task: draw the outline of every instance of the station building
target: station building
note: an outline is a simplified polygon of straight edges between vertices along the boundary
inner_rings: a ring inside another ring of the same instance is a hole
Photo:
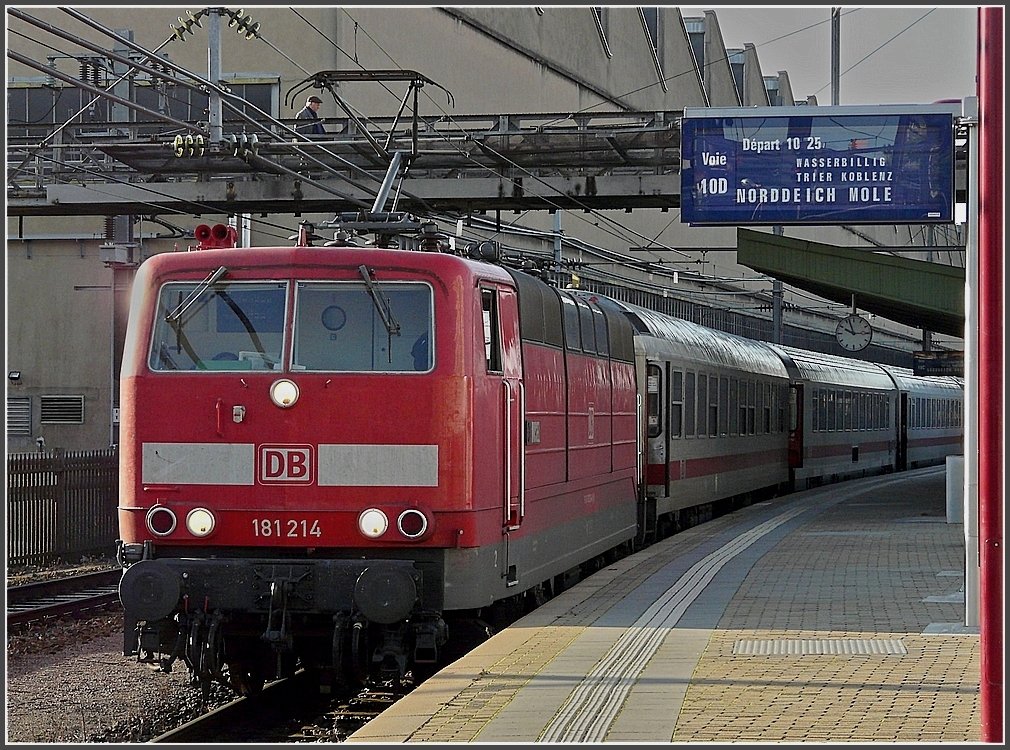
[[[187,250],[195,225],[233,221],[248,246],[289,244],[300,223],[331,220],[333,211],[263,213],[237,206],[234,213],[144,211],[145,199],[157,204],[160,190],[184,178],[152,171],[142,179],[122,164],[118,170],[77,144],[115,138],[164,143],[183,131],[173,121],[204,121],[208,118],[206,93],[140,72],[120,81],[128,67],[95,51],[94,44],[150,67],[167,61],[206,77],[210,16],[180,7],[88,7],[81,11],[95,26],[52,6],[24,10],[36,23],[7,14],[9,49],[19,55],[8,60],[7,347],[7,451],[47,449],[88,450],[118,443],[118,374],[132,274],[137,264],[154,254]],[[608,113],[653,113],[652,123],[690,107],[819,106],[816,98],[792,89],[788,71],[764,71],[753,42],[723,39],[716,10],[685,18],[678,7],[256,7],[221,18],[219,57],[222,83],[272,117],[293,125],[308,93],[321,94],[323,123],[336,135],[354,121],[396,117],[405,103],[403,87],[375,80],[341,80],[331,96],[307,85],[319,71],[415,71],[425,78],[417,109],[427,122],[469,127],[469,116],[578,124]],[[781,331],[774,331],[773,279],[738,262],[736,228],[684,226],[676,208],[621,208],[550,210],[482,210],[464,218],[466,236],[495,239],[508,251],[564,257],[568,283],[607,290],[633,289],[635,301],[742,335],[843,354],[832,337],[836,321],[850,310],[849,300],[830,299],[788,283],[778,299]],[[963,228],[953,225],[759,227],[771,236],[874,251],[963,269]],[[857,356],[908,367],[930,332],[877,316],[874,344]],[[87,183],[99,202],[129,181],[134,191],[121,212],[101,214],[80,206],[37,210],[51,184]],[[593,165],[575,163],[555,169],[559,175],[594,176]],[[939,347],[961,348],[957,333],[932,340]],[[113,32],[153,53],[148,58],[101,30]],[[458,218],[440,216],[440,230],[452,235]],[[146,111],[127,108],[99,91],[142,105]],[[255,172],[236,178],[251,183],[265,178]],[[54,35],[45,24],[81,40]]]

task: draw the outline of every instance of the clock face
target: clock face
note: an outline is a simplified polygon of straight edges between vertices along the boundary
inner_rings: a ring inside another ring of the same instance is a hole
[[[835,330],[835,335],[839,345],[848,351],[860,351],[868,346],[872,338],[872,329],[868,321],[858,315],[852,314],[839,321]]]

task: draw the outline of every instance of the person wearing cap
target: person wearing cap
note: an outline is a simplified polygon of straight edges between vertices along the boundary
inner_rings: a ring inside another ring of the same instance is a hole
[[[296,119],[301,120],[306,120],[307,122],[297,125],[296,130],[300,133],[312,135],[325,134],[325,129],[317,113],[322,101],[317,95],[310,95],[306,101],[305,107],[296,115]]]

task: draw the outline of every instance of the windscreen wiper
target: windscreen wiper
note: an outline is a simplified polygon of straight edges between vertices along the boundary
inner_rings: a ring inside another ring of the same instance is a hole
[[[394,317],[388,300],[373,280],[371,273],[367,267],[363,264],[359,266],[359,271],[366,285],[367,290],[372,298],[379,315],[387,330],[389,336],[396,335],[400,335],[400,326],[396,321]]]
[[[201,296],[205,290],[218,281],[226,274],[228,270],[225,266],[221,266],[210,274],[173,310],[167,314],[165,318],[166,322],[173,324],[177,323],[181,317],[196,301]]]

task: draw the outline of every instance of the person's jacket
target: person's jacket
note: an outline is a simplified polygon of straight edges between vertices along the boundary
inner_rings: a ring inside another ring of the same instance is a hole
[[[311,109],[310,107],[306,106],[296,115],[296,119],[301,120],[306,120],[307,122],[296,125],[296,130],[300,133],[313,135],[324,134],[326,132],[322,123],[316,112]]]

